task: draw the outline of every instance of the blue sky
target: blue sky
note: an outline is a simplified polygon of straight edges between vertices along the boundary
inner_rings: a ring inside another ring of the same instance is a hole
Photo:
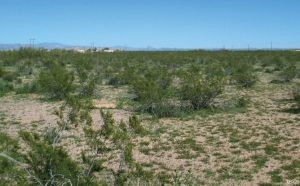
[[[273,42],[274,47],[291,48],[300,47],[300,0],[294,0],[104,0],[0,0],[0,43],[28,43],[30,38],[36,38],[36,42],[57,42],[66,44],[89,45],[92,41],[97,46],[113,46],[118,45],[134,47],[164,47],[187,48],[246,48],[248,44],[252,47],[262,48],[267,47]]]

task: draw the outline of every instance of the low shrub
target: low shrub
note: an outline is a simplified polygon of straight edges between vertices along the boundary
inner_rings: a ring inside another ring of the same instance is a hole
[[[148,132],[142,127],[144,126],[142,126],[140,121],[136,115],[134,115],[130,117],[129,120],[129,126],[133,129],[136,134],[144,135]]]
[[[221,94],[223,91],[224,86],[225,82],[223,77],[217,77],[208,75],[203,73],[196,69],[190,69],[182,75],[182,80],[181,84],[182,84],[179,90],[180,99],[184,101],[188,101],[194,110],[198,110],[200,109],[209,107],[217,96]]]
[[[2,78],[6,72],[5,71],[1,66],[0,68],[0,78]]]
[[[91,79],[91,80],[86,81],[88,82],[83,82],[81,85],[80,90],[81,88],[80,92],[80,95],[84,97],[90,97],[94,96],[94,94],[96,86],[96,81],[95,79]]]
[[[0,97],[4,96],[5,94],[9,92],[14,90],[14,87],[12,83],[4,82],[0,80]]]
[[[257,76],[255,73],[255,71],[253,65],[249,63],[245,62],[235,62],[237,63],[232,63],[230,69],[231,67],[231,82],[236,85],[241,87],[248,88],[253,86],[257,80]]]
[[[40,73],[38,77],[38,84],[41,88],[41,91],[51,98],[58,99],[62,99],[64,98],[74,90],[74,86],[73,81],[74,81],[74,77],[73,73],[69,72],[64,66],[57,64],[51,64],[49,68],[42,71]]]
[[[250,98],[245,96],[239,96],[236,100],[236,105],[238,108],[242,108],[248,106],[250,103]]]
[[[294,88],[293,93],[293,97],[298,106],[299,109],[300,107],[300,84],[296,84],[298,85]]]
[[[49,183],[54,182],[60,185],[68,184],[83,185],[85,184],[87,180],[81,172],[79,165],[69,157],[66,151],[60,147],[54,147],[50,144],[49,144],[36,134],[32,134],[27,132],[21,131],[19,134],[24,141],[28,144],[31,149],[31,151],[26,155],[25,160],[28,165],[28,169],[30,169],[36,178],[38,178],[43,185]]]
[[[3,80],[11,82],[17,79],[18,75],[14,72],[7,72],[3,74],[2,77]]]
[[[275,65],[274,70],[277,71],[282,70],[280,69],[284,68],[285,62],[283,58],[278,57],[274,57],[271,61],[271,63]]]
[[[172,76],[168,72],[166,69],[163,68],[159,69],[150,69],[146,72],[144,76],[140,76],[135,80],[131,84],[136,95],[135,100],[139,102],[140,106],[139,105],[139,110],[147,112],[157,117],[162,117],[173,116],[177,114],[177,108],[174,103],[174,91],[171,85],[172,80]]]
[[[16,94],[24,94],[35,93],[39,91],[39,87],[36,81],[32,81],[34,82],[24,84],[22,87],[16,88]]]
[[[0,168],[1,166],[0,173],[0,185],[29,185],[28,180],[26,173],[22,170],[22,168],[18,166],[17,160],[22,158],[21,157],[17,151],[19,147],[18,141],[11,139],[8,135],[4,133],[0,133]]]
[[[119,85],[127,85],[132,84],[135,80],[139,78],[139,71],[142,71],[143,66],[134,65],[130,66],[127,64],[125,64],[124,68],[119,71],[116,73],[112,75],[112,76],[109,80],[108,84],[116,86]],[[113,70],[112,68],[111,70]]]
[[[298,71],[296,66],[294,65],[296,64],[290,63],[282,70],[282,72],[280,74],[281,79],[286,82],[289,82],[293,80],[297,75]]]

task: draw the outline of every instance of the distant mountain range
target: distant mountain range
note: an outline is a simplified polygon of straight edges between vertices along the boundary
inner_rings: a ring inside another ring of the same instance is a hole
[[[39,48],[52,49],[59,49],[76,48],[78,47],[83,48],[87,48],[83,46],[77,46],[69,45],[58,43],[38,43],[34,45],[35,48]],[[18,49],[22,47],[27,47],[31,46],[28,44],[24,44],[17,43],[13,44],[0,44],[0,50],[5,50]]]
[[[38,43],[33,46],[36,48],[53,49],[61,49],[80,48],[89,48],[92,46],[78,45],[69,45],[58,43]],[[150,47],[142,48],[138,48],[123,46],[111,46],[107,48],[111,48],[124,50],[133,51],[156,51],[167,51],[182,50],[180,51],[187,50],[194,50],[192,49],[187,49],[179,48],[181,49],[175,48],[156,48]],[[24,44],[17,43],[13,44],[0,44],[0,50],[7,50],[18,49],[22,47],[27,47],[31,46],[28,44]],[[105,48],[108,46],[98,47],[100,46],[96,46],[94,47],[101,48]]]
[[[141,48],[128,47],[124,46],[112,46],[107,48],[111,48],[118,49],[129,51],[180,51],[197,50],[199,49],[194,48],[155,48],[151,47]],[[92,46],[76,45],[70,45],[58,43],[38,43],[33,46],[36,48],[42,48],[51,50],[52,49],[61,49],[80,48],[89,48]],[[0,44],[0,50],[7,50],[18,49],[22,47],[27,47],[31,46],[28,44],[24,44],[17,43],[13,44]],[[250,50],[271,50],[268,48],[252,48]],[[298,49],[293,49],[273,48],[273,50],[300,50]],[[201,49],[204,50],[221,50],[225,48],[213,48],[211,49]],[[234,51],[243,50],[248,50],[247,48],[243,48],[239,49],[233,49]],[[96,46],[94,47],[101,48],[106,48],[104,47],[100,47]],[[230,50],[232,49],[228,49],[226,50]]]

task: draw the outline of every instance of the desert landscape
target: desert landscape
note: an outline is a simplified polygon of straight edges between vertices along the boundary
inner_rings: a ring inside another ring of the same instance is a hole
[[[224,50],[210,51],[202,50],[180,51],[118,51],[110,52],[96,51],[92,49],[81,52],[60,49],[50,50],[31,48],[22,48],[18,50],[0,51],[0,185],[262,185],[300,185],[300,55],[299,51],[283,50],[268,50],[238,51]]]

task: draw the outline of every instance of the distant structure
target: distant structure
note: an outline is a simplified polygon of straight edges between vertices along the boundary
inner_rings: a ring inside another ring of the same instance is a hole
[[[115,49],[107,48],[105,48],[101,50],[103,52],[112,53],[118,50]]]
[[[119,49],[109,48],[105,47],[107,48],[95,48],[97,47],[89,48],[81,48],[77,47],[79,48],[70,48],[65,50],[67,50],[76,52],[80,53],[93,52],[102,52],[111,53],[119,51],[123,51]]]

